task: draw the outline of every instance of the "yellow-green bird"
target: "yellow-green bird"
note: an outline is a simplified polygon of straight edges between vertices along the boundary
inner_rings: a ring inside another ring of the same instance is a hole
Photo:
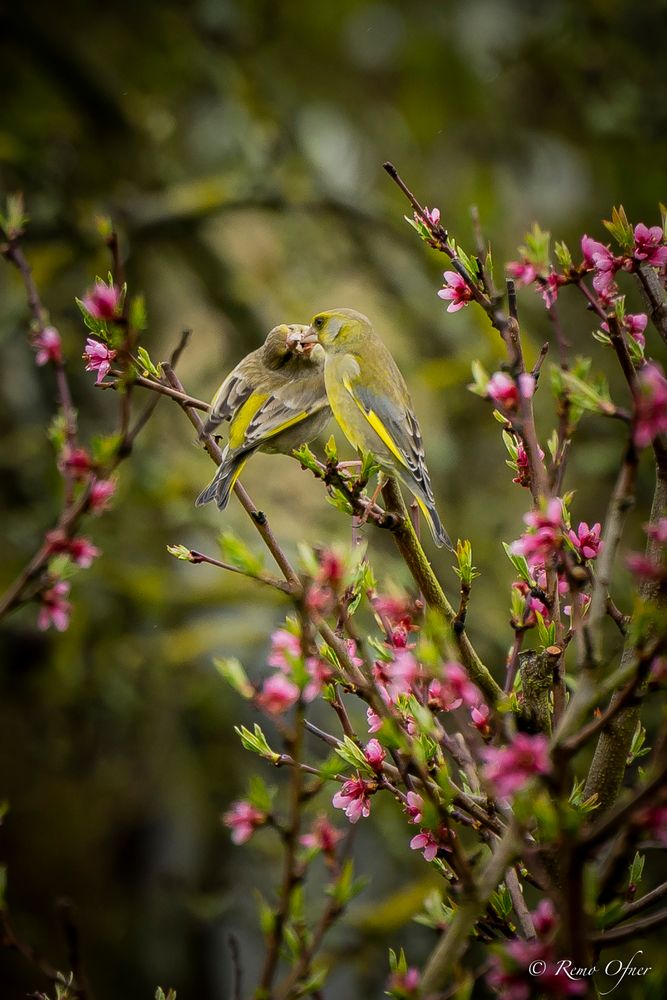
[[[358,452],[371,452],[383,470],[401,480],[413,494],[428,523],[436,545],[453,548],[437,512],[425,459],[421,433],[406,384],[392,356],[374,330],[368,318],[353,309],[339,308],[317,314],[312,321],[307,340],[317,340],[325,350],[324,378],[328,399],[334,416],[349,441]]]
[[[255,451],[290,454],[297,447],[312,440],[323,430],[331,415],[324,384],[324,352],[313,338],[304,343],[308,328],[303,325],[281,324],[270,331],[263,346],[246,356],[225,379],[213,399],[203,432],[210,433],[224,421],[230,421],[228,440],[217,472],[212,481],[196,500],[196,506],[201,506],[215,499],[220,510],[226,507],[231,491],[247,461]]]

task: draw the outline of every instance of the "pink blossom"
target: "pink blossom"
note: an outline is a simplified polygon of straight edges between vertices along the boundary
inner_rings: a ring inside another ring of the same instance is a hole
[[[267,661],[268,666],[280,669],[286,673],[290,673],[296,663],[300,660],[302,651],[300,637],[283,628],[274,631],[271,637],[271,649]]]
[[[89,568],[92,564],[93,560],[101,554],[99,549],[85,537],[78,537],[70,538],[60,529],[55,529],[46,535],[50,555],[64,554],[68,555],[74,563],[83,568]]]
[[[534,394],[536,385],[535,378],[532,374],[524,372],[518,376],[518,383],[521,394],[525,399],[531,399]]]
[[[60,335],[57,329],[52,326],[47,326],[40,331],[34,338],[32,342],[34,347],[37,351],[35,361],[38,366],[42,366],[50,362],[57,364],[62,363],[62,344]]]
[[[542,561],[552,556],[562,543],[562,504],[558,498],[552,498],[548,503],[546,511],[531,511],[524,516],[524,521],[531,530],[523,534],[521,538],[512,543],[511,550],[513,554],[525,555],[529,562]]]
[[[506,264],[506,270],[509,276],[514,279],[518,286],[524,285],[528,285],[534,282],[539,272],[535,265],[525,259],[521,261],[511,261]]]
[[[469,679],[464,667],[458,662],[452,661],[444,664],[442,670],[442,679],[437,678],[432,681],[428,690],[429,702],[434,704],[434,707],[449,711],[459,708],[463,704],[469,706],[478,705],[481,700],[481,695],[478,689]]]
[[[86,341],[86,346],[83,355],[83,359],[87,362],[85,371],[97,371],[97,375],[96,384],[100,384],[108,372],[111,366],[111,362],[116,356],[117,352],[103,343],[89,336]]]
[[[667,265],[667,246],[663,245],[663,230],[658,226],[648,227],[640,222],[634,229],[634,237],[635,243],[633,254],[635,259],[658,269]]]
[[[388,702],[394,702],[399,696],[410,692],[414,684],[421,674],[421,669],[413,655],[408,649],[397,649],[394,653],[392,660],[388,662],[379,660],[375,662],[373,669],[373,675],[383,695]]]
[[[644,312],[639,314],[628,314],[624,317],[623,324],[630,336],[643,348],[645,345],[645,331],[648,321],[648,317]]]
[[[549,756],[547,739],[543,734],[531,735],[518,733],[509,746],[499,748],[486,746],[482,749],[481,753],[486,763],[485,770],[486,779],[495,787],[497,793],[502,797],[509,797],[520,789],[534,775],[549,773],[551,767]]]
[[[623,327],[630,336],[643,348],[645,345],[645,337],[644,332],[647,326],[648,318],[644,312],[639,314],[628,314],[623,317]],[[609,334],[610,330],[608,321],[601,322],[601,328],[605,333]]]
[[[657,522],[645,524],[644,528],[648,537],[662,545],[663,544],[667,543],[667,517],[662,517]]]
[[[333,854],[336,846],[343,836],[343,832],[335,828],[324,815],[320,815],[315,821],[310,832],[303,835],[299,838],[302,845],[307,848],[318,850],[326,854]]]
[[[447,312],[455,312],[465,307],[472,298],[472,292],[470,286],[463,277],[454,271],[444,271],[445,286],[437,292],[438,296],[444,300],[450,300],[450,304],[447,308]]]
[[[667,432],[667,381],[660,365],[654,362],[645,364],[639,371],[637,378],[639,393],[636,403],[636,415],[634,435],[634,440],[637,448],[645,448],[659,435]]]
[[[422,797],[417,792],[409,791],[406,797],[405,810],[408,816],[408,822],[415,824],[419,824],[422,819],[424,806]]]
[[[362,817],[368,817],[370,813],[370,793],[375,790],[374,786],[366,782],[358,776],[344,782],[339,792],[335,794],[332,800],[334,807],[343,809],[350,822],[354,824]]]
[[[567,535],[575,548],[585,560],[596,558],[602,549],[603,544],[600,538],[601,524],[597,521],[590,529],[586,522],[581,522],[576,532],[571,528]]]
[[[348,654],[353,665],[357,667],[363,666],[363,659],[356,655],[357,647],[355,640],[351,639],[347,639],[345,642]]]
[[[231,808],[222,816],[222,822],[232,830],[232,842],[237,845],[241,845],[249,840],[257,828],[264,824],[266,820],[266,814],[256,808],[250,803],[242,799],[232,804]]]
[[[430,830],[426,829],[422,829],[419,834],[415,835],[410,842],[410,848],[413,850],[421,850],[424,858],[428,862],[433,861],[437,855],[440,845],[438,841]]]
[[[319,582],[332,587],[335,589],[339,587],[343,579],[344,573],[344,563],[335,551],[331,549],[326,549],[319,555],[319,568],[317,578]]]
[[[487,704],[482,703],[478,706],[471,707],[471,718],[472,724],[484,737],[490,733],[489,721],[490,717],[490,709]]]
[[[334,676],[334,672],[330,663],[319,656],[310,656],[306,662],[306,669],[311,679],[304,689],[303,694],[305,702],[311,702],[319,695],[324,685],[330,682]]]
[[[265,680],[261,691],[256,698],[257,705],[270,715],[278,715],[285,712],[294,705],[299,698],[300,694],[299,687],[282,674],[278,673],[271,676]]]
[[[364,751],[364,755],[371,768],[378,773],[382,771],[383,763],[386,756],[384,749],[377,739],[373,738],[368,742]]]
[[[643,579],[660,581],[665,575],[665,570],[661,563],[641,553],[633,552],[626,555],[626,564],[631,573],[636,576]]]
[[[102,513],[106,508],[116,489],[116,484],[114,480],[95,479],[90,488],[88,503],[88,508],[91,513],[97,515]]]
[[[70,583],[61,580],[56,582],[40,595],[41,604],[38,616],[38,628],[44,632],[51,624],[61,633],[68,628],[71,611],[71,604],[67,599],[70,589]]]
[[[535,911],[531,914],[535,930],[539,937],[546,937],[556,929],[557,921],[555,908],[553,902],[548,898],[543,898],[539,902]]]
[[[519,398],[519,391],[517,386],[513,379],[508,375],[502,372],[496,372],[490,378],[487,385],[487,395],[493,402],[507,410],[513,410],[518,406]]]
[[[313,583],[308,587],[306,595],[306,605],[309,610],[318,612],[321,615],[326,615],[331,611],[335,602],[335,597],[330,587],[321,585],[317,583]]]
[[[663,804],[650,807],[642,811],[638,818],[640,823],[646,827],[650,837],[660,843],[663,847],[667,847],[667,804]]]
[[[420,972],[415,967],[410,967],[404,972],[395,971],[390,977],[387,986],[390,995],[398,994],[402,997],[407,998],[415,994],[419,987],[421,980]]]
[[[413,627],[412,622],[413,610],[407,598],[403,597],[397,597],[386,595],[379,595],[374,602],[374,607],[379,614],[387,618],[391,624],[397,625],[400,624],[409,630]]]
[[[379,731],[382,727],[382,719],[370,706],[367,710],[367,716],[368,730],[371,734]]]
[[[547,277],[541,280],[538,289],[543,298],[545,305],[547,309],[551,308],[557,300],[559,288],[568,280],[555,272],[551,272]]]
[[[432,209],[427,208],[429,207],[424,207],[423,212],[423,216],[427,219],[431,226],[438,226],[440,223],[441,214],[439,209],[435,207]]]
[[[583,263],[588,270],[594,269],[600,271],[614,271],[616,263],[614,256],[611,252],[609,246],[584,235],[581,242],[581,247],[584,259]]]
[[[82,300],[84,306],[90,315],[101,321],[108,321],[118,318],[121,296],[121,290],[115,285],[110,286],[99,279]]]
[[[70,473],[72,477],[78,480],[84,480],[88,477],[93,468],[93,461],[85,449],[81,448],[66,448],[61,460],[61,465],[64,470]]]
[[[528,455],[522,442],[519,442],[517,448],[517,455],[515,463],[517,467],[517,476],[513,478],[513,483],[525,487],[530,487],[531,481]],[[541,462],[544,458],[544,452],[538,446],[539,458]]]

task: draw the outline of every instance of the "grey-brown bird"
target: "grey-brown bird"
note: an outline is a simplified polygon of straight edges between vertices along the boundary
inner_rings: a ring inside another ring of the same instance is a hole
[[[247,355],[224,380],[213,400],[203,431],[209,433],[225,421],[230,421],[228,440],[216,476],[196,500],[196,506],[201,506],[215,499],[220,511],[226,507],[231,491],[247,461],[255,451],[289,454],[297,447],[314,439],[325,427],[331,413],[324,384],[324,350],[313,339],[303,344],[308,328],[302,325],[281,324],[270,331],[263,346]]]

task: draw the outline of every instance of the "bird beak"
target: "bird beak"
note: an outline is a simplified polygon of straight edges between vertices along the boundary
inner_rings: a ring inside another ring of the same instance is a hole
[[[312,327],[310,327],[305,334],[299,336],[300,348],[301,350],[308,353],[312,350],[315,345],[319,343],[318,337]]]

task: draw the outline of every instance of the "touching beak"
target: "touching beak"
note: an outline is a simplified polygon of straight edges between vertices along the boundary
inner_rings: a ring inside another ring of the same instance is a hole
[[[313,349],[319,342],[316,332],[310,327],[305,334],[300,334],[298,337],[298,343],[296,346],[297,351],[300,353],[310,354]]]

